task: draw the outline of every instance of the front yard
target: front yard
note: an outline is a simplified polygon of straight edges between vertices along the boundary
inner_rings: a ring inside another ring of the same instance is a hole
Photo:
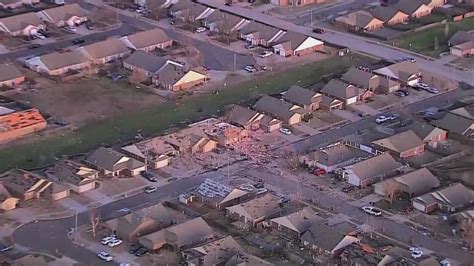
[[[441,25],[428,29],[422,31],[403,34],[395,40],[391,40],[396,46],[433,57],[439,57],[439,54],[448,50],[447,41],[453,34],[459,30],[469,31],[474,29],[474,18],[471,17],[458,22],[450,22],[445,25]],[[437,45],[436,43],[437,38]]]
[[[123,143],[130,140],[140,131],[146,136],[158,135],[169,128],[182,127],[191,122],[199,120],[212,115],[222,115],[225,106],[236,103],[246,103],[255,99],[263,94],[270,94],[279,92],[294,84],[305,86],[318,82],[322,76],[335,72],[339,72],[351,66],[368,64],[375,60],[360,56],[352,55],[351,56],[332,58],[316,63],[299,66],[281,73],[270,73],[260,78],[238,84],[234,86],[229,86],[224,90],[215,93],[184,98],[175,102],[168,102],[155,106],[142,107],[140,102],[131,103],[124,111],[111,117],[93,121],[64,135],[56,135],[30,143],[18,144],[0,149],[0,172],[15,167],[36,167],[52,162],[54,158],[66,154],[75,154],[89,151],[101,145]],[[77,92],[76,97],[82,97],[82,94],[90,94],[85,87],[82,92]],[[89,99],[92,103],[98,99],[91,94]],[[201,107],[203,112],[196,112]],[[115,97],[121,97],[119,92]],[[86,110],[77,110],[78,113]]]

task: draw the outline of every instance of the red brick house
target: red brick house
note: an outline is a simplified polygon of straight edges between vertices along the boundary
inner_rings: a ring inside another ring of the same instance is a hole
[[[415,134],[412,130],[409,130],[392,136],[374,141],[371,143],[386,150],[390,151],[394,156],[398,156],[400,158],[406,158],[424,153],[424,148],[425,144],[422,139]]]

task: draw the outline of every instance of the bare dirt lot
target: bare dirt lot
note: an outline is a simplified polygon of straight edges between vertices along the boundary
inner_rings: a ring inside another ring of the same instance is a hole
[[[28,102],[32,105],[56,119],[69,122],[75,125],[81,125],[88,121],[102,119],[130,111],[137,111],[149,107],[158,105],[165,101],[157,95],[146,93],[130,85],[125,81],[113,81],[104,77],[95,77],[90,79],[83,79],[59,84],[51,80],[43,78],[37,79],[38,83],[38,89],[33,92],[18,93],[12,96],[14,99]]]

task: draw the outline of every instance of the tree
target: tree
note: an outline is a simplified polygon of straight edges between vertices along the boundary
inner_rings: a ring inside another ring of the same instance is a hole
[[[435,36],[434,45],[434,50],[438,50],[439,48],[439,43],[438,38],[439,37]]]
[[[469,249],[473,249],[474,245],[474,224],[473,219],[469,218],[466,218],[462,220],[460,224],[460,229],[462,233],[462,236],[466,244],[469,248]]]
[[[90,220],[93,237],[94,238],[96,237],[97,229],[100,222],[100,220],[99,213],[97,208],[93,208],[95,209],[91,209],[89,213],[89,218]]]
[[[393,202],[393,201],[396,197],[400,191],[399,185],[396,181],[392,180],[388,180],[386,181],[385,181],[383,186],[384,192],[384,197],[391,205]]]

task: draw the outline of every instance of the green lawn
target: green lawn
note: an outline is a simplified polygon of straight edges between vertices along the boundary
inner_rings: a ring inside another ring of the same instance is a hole
[[[390,42],[394,42],[400,47],[430,56],[438,57],[440,53],[448,50],[447,43],[448,39],[458,30],[474,30],[474,17],[457,22],[449,22],[449,30],[447,36],[445,33],[445,25],[441,25],[433,28],[418,32],[413,32],[401,35],[401,36]],[[435,39],[437,36],[439,47],[438,45],[438,49],[434,49],[435,47]]]
[[[191,97],[175,103],[166,103],[156,107],[132,113],[125,114],[98,122],[91,123],[63,136],[55,136],[33,143],[21,144],[0,150],[0,172],[16,167],[28,168],[41,166],[52,162],[54,158],[63,155],[71,155],[86,152],[102,145],[119,143],[131,139],[140,129],[147,136],[155,136],[170,128],[182,126],[205,117],[222,113],[224,107],[230,104],[248,101],[262,94],[270,94],[279,92],[294,84],[305,86],[318,82],[322,76],[335,72],[340,72],[353,65],[367,64],[375,60],[359,56],[332,58],[315,63],[301,66],[279,73],[239,84],[221,91],[217,94],[208,94],[197,97]],[[199,114],[195,111],[198,107],[202,107],[204,111]]]

